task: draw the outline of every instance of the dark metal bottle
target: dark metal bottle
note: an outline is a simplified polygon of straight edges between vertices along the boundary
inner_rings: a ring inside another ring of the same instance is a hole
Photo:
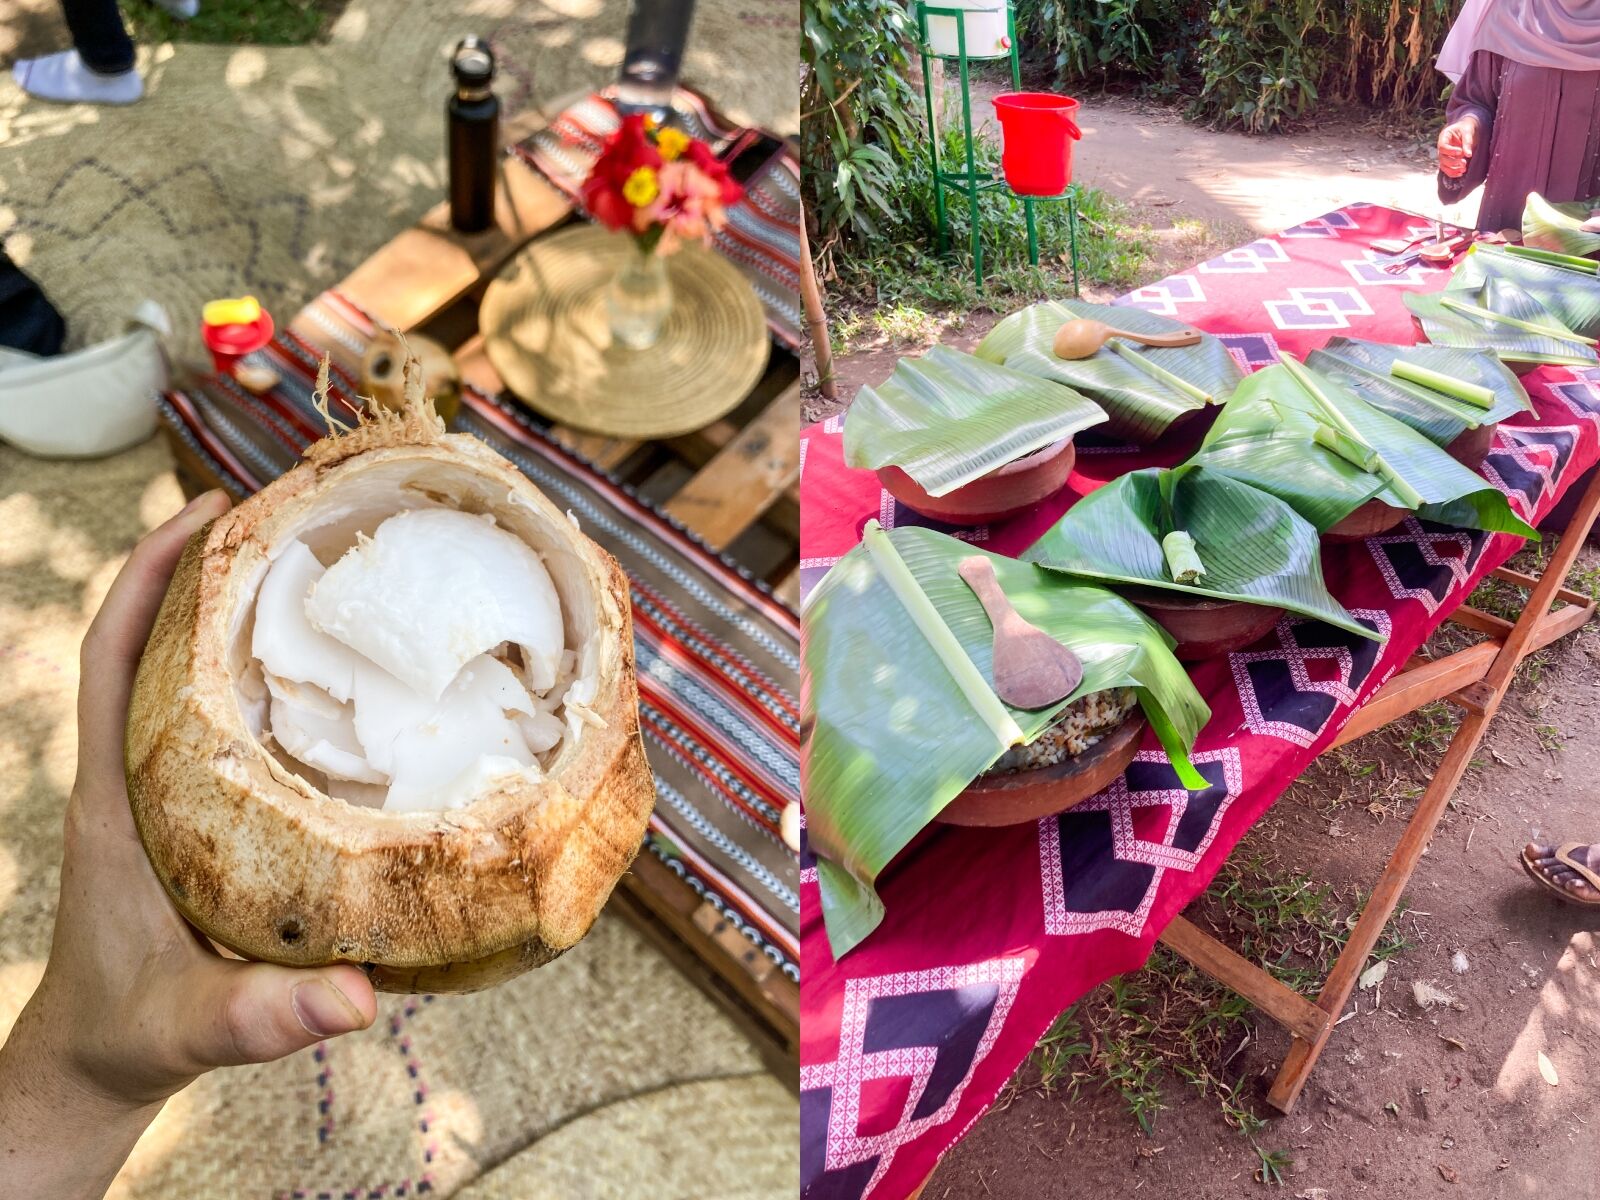
[[[492,222],[497,167],[499,100],[490,90],[494,72],[494,57],[486,44],[477,36],[467,36],[457,45],[450,63],[457,88],[447,103],[449,190],[452,226],[458,231],[470,233],[487,229]]]

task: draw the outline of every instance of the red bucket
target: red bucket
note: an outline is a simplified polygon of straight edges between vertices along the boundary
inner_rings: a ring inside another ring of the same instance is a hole
[[[1018,195],[1055,196],[1065,190],[1071,179],[1072,141],[1083,136],[1074,119],[1079,102],[1069,97],[1045,93],[1009,93],[996,96],[993,101],[1002,129],[1002,168],[1008,184]]]

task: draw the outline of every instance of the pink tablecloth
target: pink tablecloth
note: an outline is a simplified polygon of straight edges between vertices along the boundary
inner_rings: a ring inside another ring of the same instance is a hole
[[[1391,534],[1324,550],[1324,572],[1334,594],[1362,620],[1390,635],[1383,646],[1301,619],[1287,619],[1258,645],[1191,670],[1214,714],[1192,756],[1211,787],[1183,791],[1151,738],[1123,779],[1084,805],[1034,826],[936,831],[913,844],[883,879],[886,920],[862,946],[836,963],[825,939],[813,865],[802,861],[802,1194],[808,1198],[903,1197],[922,1183],[941,1155],[980,1117],[1058,1013],[1099,982],[1144,963],[1161,929],[1206,887],[1231,849],[1362,703],[1398,669],[1482,577],[1520,548],[1518,539],[1408,521]],[[1302,356],[1336,334],[1409,344],[1417,339],[1402,293],[1443,287],[1448,273],[1417,267],[1397,277],[1377,269],[1371,239],[1424,233],[1429,222],[1394,210],[1357,204],[1251,243],[1125,296],[1121,302],[1182,319],[1220,335],[1250,371],[1273,361],[1280,348]],[[1537,414],[1502,427],[1483,471],[1525,516],[1543,515],[1576,477],[1600,458],[1599,368],[1543,368],[1524,378]],[[802,431],[802,580],[809,587],[858,541],[864,522],[933,524],[897,506],[869,473],[843,467],[840,420]],[[1147,453],[1081,449],[1067,492],[1024,517],[958,535],[1012,555],[1033,542],[1079,495],[1130,469],[1163,462]]]

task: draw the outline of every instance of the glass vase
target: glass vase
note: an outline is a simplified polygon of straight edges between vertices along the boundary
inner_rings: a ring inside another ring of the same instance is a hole
[[[621,266],[609,285],[606,302],[613,343],[635,350],[647,349],[657,343],[672,306],[672,292],[663,258],[652,251],[642,250],[632,238]]]

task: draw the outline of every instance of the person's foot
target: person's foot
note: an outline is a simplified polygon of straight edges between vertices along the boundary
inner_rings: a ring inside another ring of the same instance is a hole
[[[1600,892],[1583,875],[1555,858],[1557,846],[1529,842],[1524,848],[1523,859],[1527,867],[1578,901],[1600,904]],[[1590,871],[1600,874],[1600,845],[1576,847],[1568,857],[1587,866]]]
[[[199,12],[199,0],[153,0],[154,4],[176,19],[183,20],[193,19]]]
[[[36,98],[65,103],[132,104],[143,95],[143,80],[135,69],[115,74],[103,74],[93,71],[84,63],[76,50],[68,50],[34,59],[19,60],[13,67],[13,76],[22,89]]]

